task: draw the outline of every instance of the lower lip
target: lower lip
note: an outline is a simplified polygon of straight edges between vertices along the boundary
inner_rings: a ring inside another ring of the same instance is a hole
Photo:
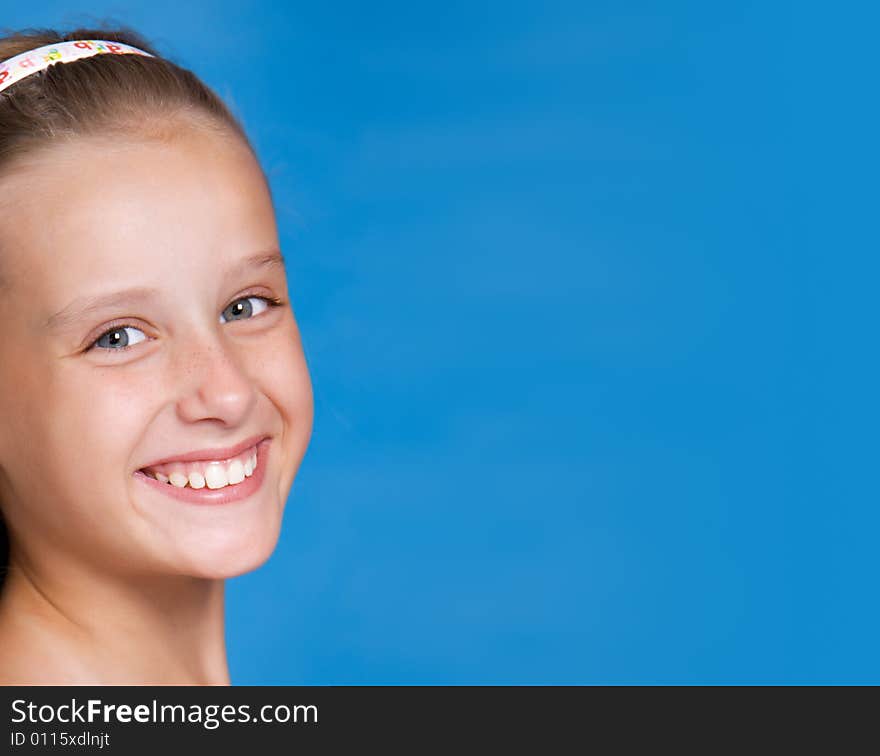
[[[186,503],[206,505],[220,505],[239,501],[247,498],[257,492],[260,488],[264,478],[269,446],[272,439],[265,439],[256,445],[257,463],[252,475],[246,478],[240,483],[217,489],[210,489],[206,487],[201,489],[194,489],[188,486],[182,487],[177,487],[169,483],[163,483],[147,475],[139,470],[134,473],[135,478],[142,481],[147,485],[170,497]]]

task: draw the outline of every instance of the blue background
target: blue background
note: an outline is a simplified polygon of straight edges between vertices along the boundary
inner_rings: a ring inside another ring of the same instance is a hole
[[[44,1],[36,9],[4,8],[0,22],[8,27],[84,25],[105,18],[129,24],[216,89],[245,121],[272,183],[293,298],[316,393],[314,438],[293,487],[279,549],[266,566],[229,584],[229,654],[234,683],[247,684],[416,683],[678,683],[880,682],[876,475],[876,213],[876,62],[870,59],[877,13],[841,5],[832,17],[814,3],[592,2],[560,3],[66,2]]]

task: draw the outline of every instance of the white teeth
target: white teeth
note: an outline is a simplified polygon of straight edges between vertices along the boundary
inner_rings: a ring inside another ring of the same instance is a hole
[[[202,474],[197,471],[194,471],[189,474],[188,478],[190,487],[194,489],[199,489],[203,488],[206,484],[205,478]]]
[[[217,464],[208,465],[205,475],[206,485],[211,489],[217,489],[226,486],[229,482],[225,468],[221,465]]]
[[[240,460],[233,460],[229,465],[227,469],[227,479],[229,484],[237,484],[242,482],[245,477],[245,473],[243,465]]]
[[[182,488],[187,485],[188,480],[187,476],[182,473],[178,472],[172,472],[169,477],[170,483],[176,487]]]
[[[185,470],[181,469],[176,470],[168,475],[158,472],[147,474],[161,482],[180,488],[188,486],[194,489],[200,489],[206,486],[210,489],[216,489],[240,483],[253,474],[257,465],[258,456],[255,450],[246,460],[236,459],[225,466],[219,463],[210,463],[203,474],[196,469],[187,474]],[[180,463],[178,467],[184,467]]]

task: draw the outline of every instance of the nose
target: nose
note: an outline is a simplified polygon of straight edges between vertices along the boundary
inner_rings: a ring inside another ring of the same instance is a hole
[[[178,386],[182,388],[177,404],[178,415],[184,422],[193,423],[202,420],[214,420],[229,426],[239,425],[246,420],[256,401],[256,387],[244,369],[244,355],[235,351],[232,346],[224,342],[222,335],[197,340],[192,338],[187,341],[188,352],[175,355],[180,368],[175,377],[179,381]]]

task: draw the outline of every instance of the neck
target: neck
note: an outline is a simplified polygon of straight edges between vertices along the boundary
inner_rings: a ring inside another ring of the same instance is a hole
[[[10,674],[22,683],[54,682],[58,684],[176,684],[230,685],[224,635],[224,580],[175,576],[126,578],[91,574],[86,568],[66,569],[59,576],[12,562],[0,600],[0,676]]]

